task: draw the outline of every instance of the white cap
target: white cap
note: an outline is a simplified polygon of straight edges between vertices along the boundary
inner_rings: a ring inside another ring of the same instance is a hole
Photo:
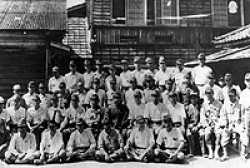
[[[21,86],[19,84],[15,84],[13,87],[13,90],[21,90]]]
[[[4,102],[4,98],[0,96],[0,104],[3,104]]]

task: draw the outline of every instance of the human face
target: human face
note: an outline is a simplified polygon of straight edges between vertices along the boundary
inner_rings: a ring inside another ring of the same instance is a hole
[[[94,82],[93,85],[93,89],[97,90],[98,88],[99,90],[99,85],[101,85],[97,82]]]
[[[53,74],[57,79],[60,75],[58,71],[53,71]]]
[[[71,103],[74,108],[77,108],[79,103],[77,100],[71,100]]]
[[[148,68],[149,69],[153,70],[154,68],[154,67],[152,62],[148,62],[146,65]]]
[[[4,103],[0,103],[0,114],[4,108],[5,104],[4,106]]]
[[[168,119],[166,120],[164,120],[164,124],[168,132],[170,132],[171,131],[173,127],[173,123]]]
[[[30,85],[28,89],[30,93],[34,93],[35,91],[35,87],[36,86],[32,85],[31,86]]]
[[[213,98],[213,93],[211,92],[206,92],[205,95],[207,96],[208,100],[212,100]]]
[[[232,79],[231,78],[227,78],[225,79],[225,83],[227,86],[231,86],[232,82]]]
[[[245,82],[246,88],[250,89],[250,79],[245,79]]]
[[[76,127],[76,129],[78,129],[80,133],[83,132],[84,128],[85,127],[81,124],[77,124]]]
[[[143,120],[135,122],[137,123],[139,129],[144,129],[145,128],[145,124]]]
[[[177,100],[177,97],[175,96],[171,96],[170,95],[169,100],[172,104],[176,104]]]
[[[139,63],[134,63],[134,66],[136,70],[140,70],[141,66],[141,64]]]
[[[21,90],[19,89],[14,89],[13,92],[15,94],[20,95],[21,93],[20,94]]]
[[[136,97],[135,95],[135,101],[137,105],[140,105],[141,103],[141,97],[137,95]]]
[[[201,59],[199,59],[200,66],[201,64],[203,66],[205,63],[205,59],[203,58]]]
[[[214,85],[215,81],[214,79],[209,79],[209,83],[212,87]]]
[[[231,102],[235,102],[237,99],[235,94],[230,93],[229,96],[230,103]]]
[[[160,71],[161,70],[165,70],[166,68],[166,64],[164,63],[160,63],[159,66]]]
[[[25,137],[27,132],[26,133],[26,128],[24,127],[20,127],[22,128],[18,128],[18,130],[20,134],[21,137]]]
[[[183,69],[183,64],[181,63],[176,63],[176,67],[181,70]]]

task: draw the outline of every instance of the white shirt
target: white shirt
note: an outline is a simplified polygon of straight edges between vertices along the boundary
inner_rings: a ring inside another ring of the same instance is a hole
[[[144,114],[145,109],[145,105],[146,104],[142,103],[139,105],[135,103],[134,103],[131,108],[129,112],[129,117],[127,118],[132,120],[137,118],[136,117],[140,115],[143,116]]]
[[[200,97],[204,99],[206,99],[205,91],[207,87],[209,87],[213,89],[214,93],[214,97],[215,99],[220,101],[225,99],[224,98],[224,97],[222,89],[217,85],[215,83],[213,87],[212,87],[208,84],[204,86],[203,86],[201,90],[200,91]]]
[[[43,153],[53,154],[59,152],[62,147],[64,146],[63,137],[60,131],[58,129],[56,132],[54,136],[52,137],[51,137],[49,129],[48,131],[45,131],[42,135],[42,137],[40,145],[40,152]]]
[[[99,88],[97,92],[93,89],[92,89],[88,91],[86,95],[84,104],[88,104],[89,106],[90,102],[90,99],[92,95],[97,94],[99,98],[99,105],[103,107],[105,102],[106,96],[106,94],[104,90],[100,89]]]
[[[228,94],[231,89],[235,89],[236,91],[237,98],[240,98],[241,90],[239,86],[237,85],[232,85],[232,86],[230,89],[228,86],[224,86],[222,89],[224,100],[225,103],[229,102],[229,95]]]
[[[64,78],[65,80],[67,90],[68,89],[71,91],[77,88],[77,83],[81,81],[84,82],[84,78],[83,75],[77,72],[74,73],[76,74],[72,74],[71,72],[69,73],[67,73]]]
[[[177,102],[175,106],[173,106],[170,102],[167,106],[169,110],[171,117],[174,123],[179,122],[181,122],[182,126],[184,126],[186,117],[185,109],[183,104]]]
[[[31,94],[29,92],[25,94],[21,97],[25,100],[27,106],[30,107],[34,106],[35,105],[35,101],[33,100],[37,97],[35,96],[39,96],[39,95],[35,93]]]
[[[213,72],[211,68],[205,65],[202,67],[199,65],[195,67],[194,68],[192,72],[192,75],[194,79],[195,84],[199,85],[203,85],[208,83],[208,79],[209,75]]]
[[[105,79],[106,88],[107,90],[111,90],[110,82],[112,78],[113,77],[109,76]],[[119,90],[120,90],[121,84],[121,80],[119,76],[115,75],[116,83],[116,89]]]
[[[145,108],[144,117],[152,120],[153,121],[157,122],[162,120],[163,113],[164,114],[169,113],[169,109],[164,104],[160,103],[159,102],[156,106],[153,102],[150,102],[146,104]]]
[[[167,80],[171,79],[171,72],[170,71],[166,69],[165,71],[159,70],[155,75],[155,79],[156,83],[159,83],[159,85],[165,85],[165,84]]]
[[[130,81],[132,77],[132,72],[128,70],[129,71],[124,72],[121,72],[120,76],[121,82],[121,86],[124,87],[130,87],[131,85]]]
[[[84,132],[80,133],[79,130],[75,130],[70,136],[67,146],[68,151],[73,151],[75,147],[76,148],[87,148],[94,147],[96,146],[96,142],[94,137],[92,133],[90,128],[88,128],[84,130],[82,131]]]
[[[140,71],[136,70],[135,69],[132,73],[132,77],[136,78],[137,84],[139,86],[143,86],[144,79],[145,75],[145,71],[141,69]]]
[[[48,116],[47,110],[46,110],[42,107],[37,108],[39,109],[35,109],[35,107],[32,107],[28,109],[27,112],[27,119],[30,123],[34,124],[38,124],[45,120],[48,120],[49,117]]]
[[[63,82],[65,83],[64,77],[62,76],[61,76],[58,78],[52,77],[49,79],[48,86],[49,91],[55,93],[53,92],[59,91],[59,84]]]
[[[246,109],[250,109],[250,89],[246,89],[248,88],[245,89],[241,92],[240,97],[239,103]]]
[[[94,73],[93,72],[87,73],[86,71],[83,75],[84,82],[84,86],[86,89],[90,89],[91,85],[91,83],[94,77]]]
[[[6,109],[6,110],[8,113],[10,117],[12,122],[14,123],[12,124],[16,124],[21,122],[21,120],[26,118],[26,110],[22,107],[18,107],[20,108],[16,110],[15,111],[14,106],[12,106]]]
[[[11,139],[9,147],[9,151],[12,153],[16,155],[22,153],[31,153],[35,152],[36,148],[36,140],[34,134],[30,133],[26,133],[26,137],[25,135],[24,140],[20,135],[20,133],[15,133]]]
[[[175,83],[177,86],[178,87],[181,85],[185,75],[189,73],[189,71],[184,68],[181,72],[178,68],[175,68],[173,72],[173,77],[175,81]]]
[[[180,130],[181,129],[175,128],[171,128],[173,129],[169,132],[165,129],[161,129],[161,131],[159,133],[158,137],[156,141],[157,144],[160,145],[164,144],[164,147],[167,148],[178,148],[181,143],[181,142],[185,142],[185,140]]]

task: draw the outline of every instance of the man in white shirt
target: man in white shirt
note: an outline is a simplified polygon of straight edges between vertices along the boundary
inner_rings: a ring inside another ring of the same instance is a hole
[[[132,73],[131,72],[128,68],[128,64],[127,60],[123,60],[121,61],[122,67],[122,72],[120,74],[121,84],[122,90],[123,90],[127,91],[131,86],[131,85],[130,81],[132,77]]]
[[[250,93],[250,74],[249,72],[245,74],[245,83],[246,87],[241,93],[239,102],[243,108],[243,110],[242,114],[245,114],[241,117],[244,118],[244,121],[242,121],[245,129],[244,129],[242,134],[241,137],[242,140],[241,155],[244,159],[248,157],[249,151],[247,149],[248,145],[249,146],[250,128]]]
[[[182,82],[182,81],[187,73],[189,73],[189,71],[185,68],[184,67],[183,60],[181,59],[177,59],[176,62],[176,67],[173,72],[173,78],[175,82],[176,87],[179,88]]]
[[[145,61],[146,63],[147,69],[145,71],[145,75],[149,76],[154,77],[154,76],[157,71],[154,66],[154,63],[152,58],[148,57],[147,57]]]
[[[56,93],[54,92],[59,91],[59,84],[62,82],[66,83],[65,82],[64,77],[60,75],[59,71],[59,67],[55,66],[52,68],[53,77],[50,78],[48,84],[48,88],[49,92]]]
[[[18,124],[18,133],[14,134],[12,138],[11,139],[8,151],[5,154],[5,158],[7,163],[20,163],[22,164],[33,163],[34,159],[39,155],[39,152],[36,152],[36,142],[34,134],[30,133],[28,133],[28,128],[25,120],[23,120],[19,123]]]
[[[67,145],[67,161],[81,161],[89,158],[93,158],[95,153],[96,143],[94,136],[90,128],[87,128],[88,126],[83,119],[78,119],[76,123],[76,129],[71,135]]]
[[[91,86],[91,83],[94,77],[94,74],[91,69],[91,64],[90,60],[87,59],[87,61],[86,59],[84,63],[85,67],[85,73],[83,74],[84,86],[86,90],[89,90]]]
[[[234,85],[233,83],[233,79],[232,74],[228,73],[226,73],[224,78],[225,80],[225,84],[226,84],[222,89],[224,100],[224,101],[226,104],[229,100],[229,96],[228,94],[231,89],[235,89],[236,91],[237,97],[239,100],[240,96],[241,90],[239,86],[238,85]]]
[[[13,95],[7,100],[6,104],[6,108],[10,108],[9,107],[14,105],[15,98],[18,96],[21,97],[21,92],[22,89],[20,84],[15,84],[13,87]],[[21,102],[20,102],[22,107],[25,108],[27,108],[27,106],[24,99],[22,98],[21,98]]]
[[[132,75],[135,79],[136,78],[138,88],[142,89],[143,87],[143,83],[145,75],[144,69],[143,71],[141,66],[142,62],[141,64],[141,58],[137,56],[134,58],[134,65],[135,69],[132,73]]]
[[[208,84],[205,85],[202,89],[201,91],[200,89],[200,96],[203,100],[204,99],[206,98],[205,94],[205,90],[207,87],[211,87],[213,89],[214,93],[214,98],[219,101],[223,102],[224,98],[223,92],[221,88],[217,85],[215,83],[215,79],[213,74],[210,74],[208,77]]]
[[[34,81],[30,81],[28,84],[28,92],[21,97],[25,100],[27,107],[28,108],[29,108],[33,106],[34,106],[35,102],[32,100],[37,96],[39,95],[35,92],[36,90],[36,85]]]
[[[76,65],[74,61],[72,60],[71,59],[69,66],[70,72],[66,74],[65,75],[64,80],[65,78],[66,87],[71,93],[77,89],[77,83],[80,81],[84,82],[84,80],[83,75],[78,72],[77,73],[76,66]]]
[[[155,81],[157,85],[165,85],[166,81],[171,79],[171,72],[168,70],[167,70],[165,58],[164,57],[160,57],[159,60],[159,70],[155,75]]]
[[[198,66],[194,67],[192,71],[192,75],[195,83],[199,89],[200,91],[201,89],[204,85],[208,83],[208,76],[213,72],[211,68],[206,65],[205,64],[206,59],[204,53],[202,53],[198,55],[198,57],[199,61],[200,61]]]
[[[110,75],[105,79],[106,90],[108,91],[111,90],[110,81],[114,79],[116,80],[116,90],[120,90],[121,88],[121,80],[119,76],[117,75],[116,74],[116,66],[113,64],[111,64],[109,68]]]

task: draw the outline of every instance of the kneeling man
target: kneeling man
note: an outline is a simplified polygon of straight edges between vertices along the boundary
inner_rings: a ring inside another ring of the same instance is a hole
[[[94,156],[95,152],[96,142],[94,137],[91,131],[91,128],[87,128],[88,126],[84,120],[80,118],[76,120],[76,129],[71,135],[67,145],[67,161],[81,161],[87,159],[92,159]]]
[[[36,155],[39,155],[39,152],[36,152],[36,142],[35,135],[31,133],[28,133],[28,127],[25,120],[24,119],[19,123],[17,124],[18,132],[14,134],[12,138],[11,139],[8,151],[5,154],[5,159],[7,163],[19,163],[23,164],[28,163],[33,163],[34,159],[35,159]]]
[[[153,130],[152,130],[147,126],[146,125],[145,118],[144,120],[143,116],[139,115],[136,119],[136,126],[132,131],[128,140],[127,144],[125,148],[126,153],[129,160],[133,160],[145,162],[152,160],[153,156],[153,148],[155,144]]]
[[[160,132],[158,137],[156,141],[157,147],[155,150],[155,156],[162,160],[161,161],[169,163],[169,162],[174,163],[179,162],[183,162],[184,160],[184,153],[181,151],[183,150],[185,141],[180,129],[173,126],[173,122],[170,115],[165,115],[163,121],[165,126],[164,127]]]

